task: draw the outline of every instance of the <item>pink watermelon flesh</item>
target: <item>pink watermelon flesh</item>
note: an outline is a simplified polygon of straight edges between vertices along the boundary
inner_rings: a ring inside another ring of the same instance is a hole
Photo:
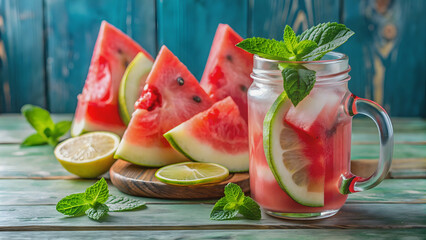
[[[196,115],[188,121],[190,126],[189,130],[192,134],[195,137],[199,140],[201,144],[207,144],[218,151],[219,151],[231,154],[236,154],[244,152],[248,152],[248,128],[246,122],[241,116],[238,107],[230,97],[227,98],[215,103],[212,107],[205,111]]]
[[[84,131],[98,131],[96,130],[110,131],[122,135],[126,127],[119,115],[118,98],[118,94],[120,82],[127,66],[138,53],[142,51],[149,59],[153,59],[143,48],[122,32],[104,20],[101,25],[97,40],[95,46],[88,75],[82,92],[78,97],[78,102],[73,125],[79,124],[83,121],[85,122]]]
[[[145,87],[140,98],[135,104],[136,111],[133,114],[130,122],[117,151],[116,156],[123,159],[140,165],[153,166],[160,166],[185,159],[180,154],[172,149],[163,134],[174,127],[187,120],[196,114],[207,109],[212,105],[212,101],[200,86],[198,82],[185,66],[167,47],[163,46],[160,51],[155,61],[151,71],[147,78]],[[164,149],[163,153],[172,151],[175,154],[164,154],[162,159],[157,159],[162,156],[152,156],[148,152],[150,148]],[[141,151],[146,149],[145,153]]]
[[[207,62],[200,84],[207,93],[214,101],[218,101],[230,95],[234,101],[238,106],[242,117],[247,121],[248,114],[247,99],[247,91],[252,82],[250,75],[253,65],[253,55],[235,46],[238,43],[243,40],[228,24],[219,24],[214,39]]]
[[[197,114],[190,119],[171,130],[164,135],[174,147],[193,161],[218,163],[226,167],[232,172],[237,172],[248,171],[249,165],[248,142],[248,128],[247,124],[240,114],[238,107],[230,96],[217,102],[210,108],[202,112]]]

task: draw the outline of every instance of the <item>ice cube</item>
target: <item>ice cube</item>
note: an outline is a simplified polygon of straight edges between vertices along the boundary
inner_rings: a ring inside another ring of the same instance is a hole
[[[314,123],[318,123],[323,126],[327,128],[332,126],[336,117],[336,113],[340,102],[340,96],[336,92],[331,89],[319,88],[314,88],[308,96],[304,99],[295,107],[294,106],[291,108],[286,116],[286,120],[291,123],[295,126],[309,132]]]

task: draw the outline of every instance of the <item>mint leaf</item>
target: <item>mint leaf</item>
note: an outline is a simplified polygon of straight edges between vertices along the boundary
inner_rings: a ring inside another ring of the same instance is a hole
[[[57,211],[66,215],[75,216],[86,214],[90,218],[94,220],[98,220],[107,215],[108,211],[118,212],[132,210],[145,206],[145,203],[141,201],[124,197],[118,197],[110,195],[109,194],[108,186],[104,178],[102,178],[90,187],[86,189],[85,193],[72,194],[64,198],[57,203],[56,208]]]
[[[54,129],[52,135],[52,137],[56,138],[56,139],[64,135],[68,132],[71,127],[72,122],[70,121],[59,121],[61,122],[57,122],[54,126]]]
[[[239,213],[240,213],[245,217],[249,219],[256,220],[262,219],[261,218],[261,214],[260,207],[254,200],[249,197],[245,196],[244,199],[243,203],[239,208]]]
[[[279,41],[272,39],[267,39],[256,37],[252,37],[254,38],[249,38],[242,41],[236,45],[238,47],[250,53],[260,55],[258,56],[262,57],[275,60],[284,60],[284,61],[288,60],[292,55],[286,47],[285,42]]]
[[[47,142],[46,138],[38,133],[34,133],[26,138],[21,144],[21,145],[26,146],[32,146],[46,144]]]
[[[341,45],[349,39],[355,32],[352,31],[343,24],[333,23],[322,23],[307,30],[302,33],[299,37],[300,41],[307,40],[313,41],[317,43],[318,47],[305,56],[304,55],[304,60],[308,60],[308,61],[321,59],[325,54],[335,49]]]
[[[286,66],[282,71],[284,89],[294,106],[296,106],[301,101],[309,94],[313,87],[316,80],[316,72],[312,70],[307,69],[300,65],[296,65],[292,66]]]
[[[105,203],[109,208],[109,211],[113,212],[117,212],[126,211],[137,209],[145,206],[145,202],[139,200],[127,198],[128,197],[121,197],[110,195],[108,199]]]
[[[227,197],[224,197],[220,199],[216,203],[212,210],[210,214],[210,219],[213,220],[228,220],[234,218],[238,213],[238,209],[225,209],[225,207],[228,203],[228,200],[225,198]]]
[[[302,40],[304,41],[300,41],[296,46],[294,50],[294,52],[296,55],[296,59],[304,59],[304,57],[318,47],[318,46],[316,43],[316,42],[309,40]]]
[[[86,196],[86,201],[92,204],[93,205],[96,203],[105,203],[107,200],[109,196],[108,184],[104,178],[102,178],[94,184],[88,188],[87,188],[85,192]]]
[[[104,204],[98,202],[94,204],[94,206],[86,210],[85,214],[91,219],[95,220],[99,220],[107,215],[109,210],[108,206]]]
[[[48,111],[44,109],[34,105],[26,104],[21,109],[22,114],[24,115],[26,119],[35,130],[41,135],[47,138],[45,134],[46,129],[52,129],[54,128],[54,124]]]
[[[47,143],[53,146],[56,146],[59,140],[58,139],[63,135],[70,129],[71,125],[71,121],[62,121],[55,124],[52,119],[48,111],[42,108],[33,105],[27,104],[22,107],[21,110],[22,113],[30,124],[37,132],[38,136],[34,134],[25,139],[22,145],[28,146],[39,145]],[[41,140],[43,137],[44,141]]]
[[[292,28],[288,25],[286,25],[283,36],[284,42],[286,47],[289,51],[294,53],[295,48],[298,43],[298,40],[295,33]]]
[[[72,194],[62,199],[57,203],[56,208],[57,211],[65,215],[74,216],[76,216],[84,214],[86,210],[90,208],[90,204],[85,200],[85,194],[83,193],[78,193],[76,194]]]
[[[233,202],[242,203],[244,196],[244,194],[242,190],[237,184],[233,183],[228,183],[225,187],[224,189],[224,193],[226,198],[229,202]]]
[[[210,220],[226,220],[234,218],[239,212],[244,216],[249,219],[260,219],[260,208],[254,200],[247,196],[245,196],[241,188],[236,184],[232,183],[228,183],[225,187],[224,192],[226,195],[217,201],[210,214]]]

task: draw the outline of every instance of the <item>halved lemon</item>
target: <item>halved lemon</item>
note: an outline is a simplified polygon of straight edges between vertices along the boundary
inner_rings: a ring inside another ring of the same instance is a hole
[[[54,151],[54,155],[61,164],[67,171],[83,178],[94,178],[108,171],[114,162],[115,160],[113,156],[119,144],[120,138],[118,135],[107,132],[92,132],[80,136],[71,138],[64,141],[57,146]]]
[[[264,150],[268,164],[280,187],[294,200],[300,204],[307,206],[316,207],[324,206],[324,178],[325,174],[324,161],[322,150],[317,140],[302,130],[285,121],[285,117],[292,104],[284,92],[279,96],[270,109],[267,114],[264,121]]]
[[[210,183],[220,182],[227,178],[229,174],[229,170],[221,165],[213,163],[184,162],[166,166],[161,168],[157,170],[155,174],[156,178],[162,182],[169,184],[178,185],[192,185]]]

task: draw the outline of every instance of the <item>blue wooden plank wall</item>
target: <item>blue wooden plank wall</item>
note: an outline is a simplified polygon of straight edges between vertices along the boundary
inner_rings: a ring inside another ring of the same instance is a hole
[[[101,20],[106,20],[119,28],[137,41],[154,56],[163,44],[167,45],[193,73],[200,80],[216,28],[219,23],[227,23],[244,37],[257,36],[280,39],[285,25],[290,25],[299,33],[309,27],[321,22],[336,21],[344,23],[357,33],[339,50],[349,55],[351,68],[350,90],[357,95],[373,99],[383,105],[392,116],[426,117],[426,15],[426,1],[422,0],[234,0],[107,0],[100,1],[87,0],[0,0],[0,112],[19,112],[20,107],[27,102],[48,108],[52,112],[73,112],[77,101],[75,96],[82,91]]]

